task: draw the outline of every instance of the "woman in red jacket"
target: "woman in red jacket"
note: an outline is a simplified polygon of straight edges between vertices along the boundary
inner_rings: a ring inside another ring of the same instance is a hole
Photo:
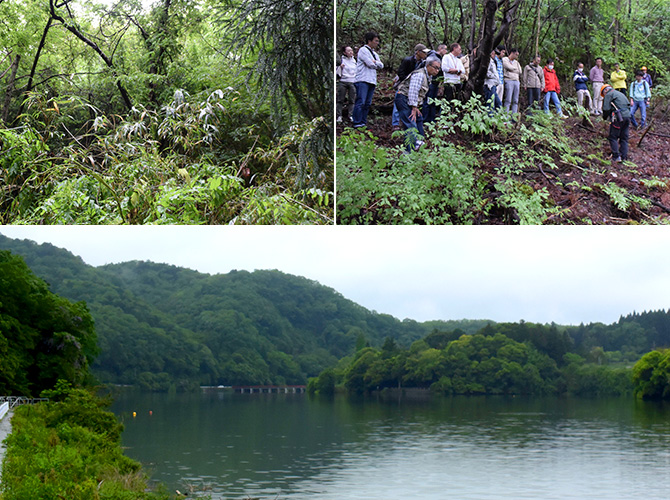
[[[560,93],[560,86],[554,66],[554,62],[553,59],[548,59],[547,64],[544,68],[545,86],[545,91],[546,93],[544,103],[544,109],[547,114],[549,114],[549,101],[551,100],[556,108],[556,112],[559,116],[564,117],[558,96]]]

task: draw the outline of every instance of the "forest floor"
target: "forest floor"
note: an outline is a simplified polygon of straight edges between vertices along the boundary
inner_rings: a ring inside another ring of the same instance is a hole
[[[625,224],[670,222],[670,120],[665,112],[658,110],[652,117],[648,116],[648,127],[642,130],[630,129],[628,162],[614,163],[608,160],[611,155],[607,138],[609,125],[599,117],[591,116],[592,125],[577,116],[564,119],[564,132],[572,141],[583,160],[580,166],[572,165],[557,158],[553,158],[560,168],[524,170],[524,180],[537,191],[546,188],[551,204],[561,208],[559,212],[549,217],[544,223],[551,224]],[[382,86],[382,91],[373,105],[367,128],[377,139],[376,144],[383,147],[392,147],[402,145],[403,137],[392,137],[393,129],[391,122],[392,94]],[[499,154],[492,154],[481,167],[493,176],[496,172]],[[451,137],[454,143],[466,148],[473,146],[470,141],[457,132]],[[601,187],[612,183],[621,188],[624,198],[605,192]],[[504,214],[492,216],[484,223],[491,224],[503,224],[511,222]],[[345,128],[338,124],[338,137]],[[525,109],[525,102],[520,102],[519,109]],[[426,147],[431,147],[429,135]],[[525,121],[523,117],[515,128]]]

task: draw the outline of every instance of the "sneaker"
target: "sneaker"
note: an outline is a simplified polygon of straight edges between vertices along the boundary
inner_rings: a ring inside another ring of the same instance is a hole
[[[424,143],[424,141],[419,141],[421,140],[417,141],[416,141],[414,149],[417,151],[420,149],[421,145],[425,144]]]
[[[340,116],[339,118],[338,116],[336,122],[338,123],[342,123],[343,121],[342,117]]]
[[[620,157],[616,156],[618,157],[613,157],[612,159],[612,163],[620,163],[622,161]]]
[[[401,129],[399,125],[394,125],[392,130],[394,131],[392,132],[398,131],[402,130]]]

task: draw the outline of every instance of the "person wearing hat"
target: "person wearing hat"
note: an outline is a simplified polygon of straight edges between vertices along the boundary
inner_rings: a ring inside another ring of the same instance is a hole
[[[643,73],[643,80],[645,80],[648,84],[650,89],[652,86],[652,80],[650,75],[648,74],[646,66],[642,66],[641,69],[641,70]]]
[[[610,74],[611,86],[616,90],[622,90],[625,92],[627,88],[626,80],[627,76],[625,71],[620,69],[619,63],[615,63],[614,66],[615,70]]]
[[[423,64],[430,50],[423,44],[420,43],[415,46],[413,55],[404,58],[398,68],[396,77],[394,80],[394,88],[398,89],[398,85],[406,79],[408,75]],[[395,102],[392,115],[392,124],[396,131],[399,127],[400,121],[398,111]]]
[[[460,58],[462,51],[460,44],[454,42],[450,47],[450,52],[442,58],[442,70],[444,74],[444,98],[448,101],[453,100],[460,92],[463,86],[463,82],[466,78],[465,68]]]
[[[602,88],[601,93],[603,100],[603,119],[610,120],[609,134],[608,139],[612,153],[612,162],[619,162],[627,160],[628,156],[628,145],[630,118],[631,117],[628,99],[623,93],[606,84]]]

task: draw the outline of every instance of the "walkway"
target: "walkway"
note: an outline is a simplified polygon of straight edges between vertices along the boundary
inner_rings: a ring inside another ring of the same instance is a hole
[[[7,436],[11,433],[11,423],[12,411],[10,410],[0,421],[0,464],[1,466],[5,451],[5,447],[2,443]]]

